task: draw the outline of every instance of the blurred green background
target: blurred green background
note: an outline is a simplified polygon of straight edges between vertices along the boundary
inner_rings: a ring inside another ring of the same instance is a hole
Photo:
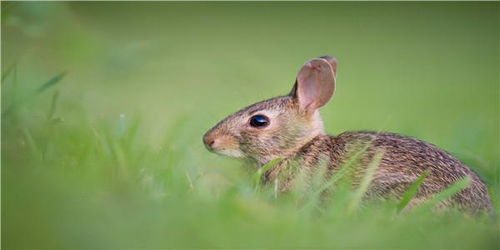
[[[298,69],[308,58],[333,54],[339,61],[336,96],[322,111],[327,131],[333,135],[349,130],[384,130],[412,136],[428,141],[450,152],[476,170],[488,184],[495,202],[499,191],[499,3],[379,3],[357,2],[313,3],[291,2],[220,2],[216,3],[176,2],[2,2],[2,248],[198,248],[202,247],[253,248],[263,247],[286,248],[338,247],[343,248],[498,248],[498,221],[478,220],[456,213],[438,215],[412,213],[397,217],[390,208],[366,207],[348,216],[339,204],[320,216],[297,209],[293,202],[276,201],[254,190],[250,171],[239,161],[210,154],[201,143],[203,133],[227,115],[249,104],[289,92]],[[61,72],[67,72],[63,78],[44,89],[36,89]]]

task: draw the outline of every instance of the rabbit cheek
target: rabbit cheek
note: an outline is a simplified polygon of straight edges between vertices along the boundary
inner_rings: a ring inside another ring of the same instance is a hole
[[[274,135],[275,131],[271,130],[272,131],[245,131],[241,133],[240,142],[240,146],[241,150],[245,155],[258,161],[261,162],[266,159],[275,155],[280,152],[278,144],[275,140],[280,140]]]
[[[259,138],[259,135],[257,134],[246,132],[242,132],[244,133],[241,133],[240,143],[240,147],[243,152],[249,157],[251,158],[258,159],[263,154],[262,149],[263,144]]]

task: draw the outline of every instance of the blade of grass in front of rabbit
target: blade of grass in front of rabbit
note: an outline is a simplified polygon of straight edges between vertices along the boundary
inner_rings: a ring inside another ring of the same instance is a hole
[[[328,189],[334,185],[347,174],[349,170],[350,170],[356,166],[355,162],[367,151],[371,144],[372,140],[355,153],[354,155],[349,158],[347,162],[343,164],[339,170],[334,173],[328,182],[325,182],[323,186],[316,191],[317,192],[319,193],[324,191]]]
[[[318,204],[321,200],[321,195],[326,189],[324,188],[326,180],[325,179],[327,173],[328,167],[329,158],[326,156],[322,156],[314,168],[318,170],[312,172],[313,176],[311,177],[312,179],[310,187],[307,191],[307,198],[305,196],[306,202],[302,208],[302,210],[309,212],[318,208],[319,208]]]
[[[384,150],[377,150],[372,160],[368,166],[367,167],[366,172],[363,177],[359,185],[357,190],[353,193],[353,195],[350,205],[349,203],[348,211],[351,212],[358,208],[363,196],[366,192],[373,178],[375,173],[379,166],[384,154]]]
[[[403,210],[411,200],[416,195],[418,190],[421,185],[425,180],[430,173],[430,169],[427,169],[409,188],[404,194],[401,200],[398,204],[396,208],[397,212],[399,212]]]
[[[370,146],[372,141],[371,141],[365,145],[360,149],[355,152],[351,157],[349,157],[348,161],[341,166],[340,169],[333,173],[329,180],[321,182],[321,186],[318,188],[310,192],[310,197],[319,197],[321,193],[326,192],[341,180],[344,179],[347,175],[353,168],[357,167],[356,163],[363,155],[367,151]],[[317,199],[309,199],[307,203],[303,207],[311,207]],[[338,196],[335,197],[339,198]]]
[[[254,187],[255,191],[259,191],[262,179],[263,174],[264,174],[269,170],[275,166],[283,160],[282,158],[277,158],[270,161],[261,167],[257,170],[253,177],[254,183]]]
[[[457,181],[447,188],[434,195],[432,199],[426,201],[418,207],[417,208],[416,210],[421,211],[427,211],[436,207],[439,203],[444,201],[450,198],[454,195],[467,187],[468,187],[472,180],[472,178],[468,175],[463,178]]]

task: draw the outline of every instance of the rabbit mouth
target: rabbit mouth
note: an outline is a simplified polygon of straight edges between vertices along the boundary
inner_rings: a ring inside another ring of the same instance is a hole
[[[203,140],[205,146],[208,150],[217,154],[232,157],[245,157],[244,153],[240,150],[239,145],[235,138],[231,136],[227,135],[218,135],[210,131],[204,135]]]
[[[238,149],[214,149],[213,152],[220,155],[232,157],[239,158],[244,157],[244,155],[242,151]]]

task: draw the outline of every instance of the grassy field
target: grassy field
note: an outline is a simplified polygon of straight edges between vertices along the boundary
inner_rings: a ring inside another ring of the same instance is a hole
[[[288,93],[300,66],[310,58],[327,54],[336,56],[339,61],[336,96],[322,111],[327,131],[332,134],[361,129],[391,131],[419,138],[439,146],[469,165],[487,182],[498,214],[500,204],[499,155],[499,3],[264,3],[124,3],[2,2],[2,218],[2,249],[43,248],[114,248],[366,248],[499,249],[499,219],[487,217],[474,218],[455,211],[434,214],[425,209],[399,214],[396,201],[352,205],[356,195],[350,190],[340,188],[327,208],[320,206],[313,195],[276,197],[272,190],[256,188],[254,171],[242,162],[208,153],[200,140],[204,132],[231,112],[262,99]]]

